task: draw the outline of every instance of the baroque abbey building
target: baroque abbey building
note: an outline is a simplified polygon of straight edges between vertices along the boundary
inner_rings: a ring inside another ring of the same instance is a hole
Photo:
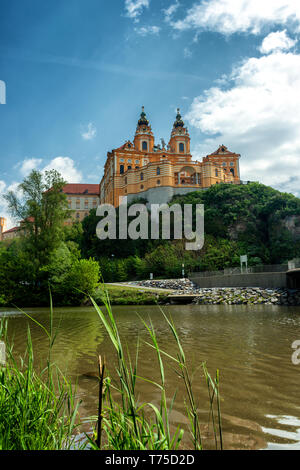
[[[138,198],[146,199],[150,204],[160,204],[168,202],[175,195],[179,195],[194,191],[204,190],[215,184],[223,183],[240,184],[239,159],[240,155],[229,151],[223,144],[216,151],[204,157],[201,162],[192,160],[192,156],[190,152],[190,137],[178,109],[168,145],[161,138],[161,145],[155,145],[155,138],[143,108],[138,122],[133,142],[128,141],[120,147],[108,152],[104,170],[104,175],[100,184],[79,184],[69,183],[62,189],[66,195],[69,208],[72,212],[71,218],[64,223],[70,225],[77,221],[81,222],[89,213],[92,208],[96,209],[98,204],[108,203],[118,207],[122,198],[127,197],[129,203]],[[19,237],[22,231],[21,223],[17,226],[7,230],[5,217],[0,217],[0,241]]]
[[[123,197],[127,197],[129,203],[135,199],[140,198],[146,199],[150,204],[167,202],[175,195],[179,195],[194,191],[206,189],[214,184],[225,183],[240,184],[239,159],[240,155],[229,151],[223,144],[216,151],[203,158],[201,162],[192,160],[192,156],[190,152],[190,136],[178,109],[168,145],[161,138],[161,145],[155,145],[155,138],[143,107],[137,126],[133,142],[128,141],[120,147],[108,152],[104,170],[104,175],[100,184],[100,204],[108,203],[118,207]]]

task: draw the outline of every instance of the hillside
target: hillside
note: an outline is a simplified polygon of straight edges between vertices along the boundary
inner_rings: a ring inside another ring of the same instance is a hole
[[[250,183],[246,185],[215,185],[206,191],[191,193],[189,195],[172,198],[171,204],[177,203],[182,204],[204,204],[205,210],[205,234],[208,242],[212,236],[219,245],[221,240],[236,244],[244,253],[248,253],[251,264],[278,264],[300,255],[300,199],[291,194],[280,192],[270,187],[257,183]]]
[[[169,204],[204,204],[205,212],[205,242],[202,250],[195,252],[185,250],[183,241],[179,240],[168,241],[164,240],[119,240],[118,243],[109,240],[103,241],[98,240],[95,234],[96,226],[99,219],[93,210],[83,222],[83,231],[80,241],[82,255],[86,257],[92,256],[99,260],[103,276],[106,282],[148,278],[150,273],[162,277],[180,277],[183,263],[185,267],[185,272],[193,270],[216,270],[239,265],[241,254],[248,254],[249,265],[270,264],[279,264],[295,257],[300,257],[300,199],[290,194],[280,192],[270,187],[257,183],[250,183],[246,185],[231,185],[225,184],[215,185],[205,191],[197,191],[184,196],[175,196]]]

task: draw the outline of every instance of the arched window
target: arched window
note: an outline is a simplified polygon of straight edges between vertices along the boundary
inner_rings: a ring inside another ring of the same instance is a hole
[[[124,172],[124,165],[120,165],[120,174],[123,174]]]
[[[156,174],[159,175],[160,175],[160,167],[157,167]]]
[[[234,175],[235,175],[233,167],[232,169],[231,167],[230,171],[234,177]]]
[[[143,141],[142,144],[142,149],[143,151],[147,151],[148,149],[148,145],[147,141]]]
[[[184,153],[184,144],[183,143],[179,143],[179,151],[180,153]]]
[[[132,166],[130,165],[128,165],[127,169],[130,170],[131,170]]]
[[[215,172],[215,176],[218,177],[218,170],[216,168]]]
[[[140,179],[143,180],[144,178],[144,174],[142,172],[140,175]]]

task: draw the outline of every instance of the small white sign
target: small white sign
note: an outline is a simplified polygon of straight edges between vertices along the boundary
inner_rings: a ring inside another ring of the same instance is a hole
[[[247,255],[243,255],[239,257],[241,258],[240,259],[241,263],[245,262],[246,264],[248,260],[248,259]]]

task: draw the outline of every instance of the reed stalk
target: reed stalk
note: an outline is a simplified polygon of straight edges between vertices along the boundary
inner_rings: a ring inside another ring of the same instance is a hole
[[[116,351],[118,362],[116,369],[118,380],[117,384],[113,383],[109,376],[103,380],[99,402],[103,400],[101,419],[106,443],[104,448],[116,450],[176,450],[180,448],[184,432],[183,428],[179,426],[172,435],[170,428],[171,412],[175,401],[176,391],[170,401],[169,409],[167,405],[168,400],[166,386],[165,367],[163,357],[173,360],[178,367],[176,372],[183,382],[186,390],[185,404],[189,421],[193,448],[197,450],[203,450],[203,440],[201,434],[201,425],[191,376],[184,351],[172,319],[168,318],[162,310],[162,314],[174,338],[177,349],[177,355],[173,356],[167,353],[160,348],[155,330],[151,320],[147,323],[141,319],[150,337],[151,342],[146,342],[156,353],[160,378],[159,383],[139,376],[137,371],[138,363],[139,340],[137,346],[134,367],[129,352],[125,355],[117,324],[107,295],[104,299],[105,311],[91,298],[92,303]],[[213,433],[216,449],[223,448],[219,385],[219,371],[214,381],[208,372],[205,364],[201,364],[208,389],[209,405],[209,415],[212,421]],[[138,404],[136,389],[137,379],[145,381],[159,389],[161,394],[160,403],[158,407],[151,403]],[[91,448],[97,450],[101,448],[98,442],[89,438]],[[217,418],[215,415],[214,406],[217,402]],[[99,418],[98,420],[98,437],[99,435]]]
[[[24,311],[23,313],[43,329],[49,340],[49,349],[45,367],[39,372],[35,366],[34,355],[31,335],[29,325],[27,331],[27,342],[24,357],[16,358],[13,351],[13,347],[9,340],[7,330],[7,321],[0,321],[0,338],[6,343],[6,363],[0,369],[0,450],[57,450],[68,449],[76,447],[75,440],[75,434],[78,424],[76,424],[79,403],[75,403],[74,391],[71,384],[51,359],[51,354],[57,332],[53,327],[53,308],[51,300],[50,305],[50,327],[49,331]]]

